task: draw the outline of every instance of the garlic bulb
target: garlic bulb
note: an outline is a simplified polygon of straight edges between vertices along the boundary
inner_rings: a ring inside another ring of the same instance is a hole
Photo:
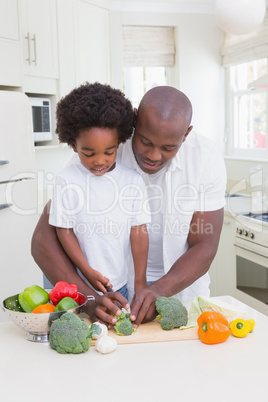
[[[103,335],[105,336],[102,336],[96,341],[95,346],[96,350],[100,353],[105,354],[113,352],[117,347],[117,341],[112,337],[107,335]]]
[[[97,321],[92,324],[91,324],[90,328],[92,329],[97,325],[101,331],[93,332],[92,339],[96,339],[95,340],[104,335],[107,335],[108,333],[108,329],[106,325],[101,323]]]

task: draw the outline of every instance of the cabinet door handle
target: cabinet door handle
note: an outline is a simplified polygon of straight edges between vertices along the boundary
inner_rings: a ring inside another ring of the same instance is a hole
[[[37,64],[37,59],[36,44],[36,35],[34,34],[31,40],[33,41],[34,47],[34,58],[32,60],[33,64],[34,62],[36,66]]]
[[[26,58],[26,62],[27,60],[30,65],[31,63],[31,56],[30,41],[30,36],[29,32],[27,32],[27,36],[24,38],[27,40],[28,48],[28,58]]]
[[[9,161],[7,160],[0,160],[0,165],[4,165],[9,164]]]
[[[8,203],[10,204],[7,203],[5,204],[0,204],[0,210],[3,210],[8,208],[12,206],[14,204]]]

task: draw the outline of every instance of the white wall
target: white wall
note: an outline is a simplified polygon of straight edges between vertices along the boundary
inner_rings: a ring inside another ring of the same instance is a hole
[[[174,26],[176,33],[176,63],[172,76],[172,85],[183,91],[190,99],[193,105],[193,121],[194,129],[203,135],[215,140],[223,149],[224,123],[224,73],[221,64],[220,51],[223,35],[216,25],[214,14],[192,14],[137,12],[126,12],[111,10],[110,15],[111,71],[111,80],[110,84],[114,87],[123,89],[122,81],[121,30],[121,25],[145,25]],[[49,197],[53,179],[59,170],[64,167],[72,155],[72,151],[67,147],[42,150],[36,150],[37,168],[40,173],[40,183],[43,187],[44,191],[40,188],[39,197],[40,210]],[[59,84],[61,88],[69,82],[65,66],[62,66],[63,84]]]
[[[112,58],[111,62],[112,68],[112,84],[113,86],[122,88],[121,41],[121,25],[149,25],[176,26],[176,64],[173,85],[184,92],[192,101],[194,113],[193,118],[193,123],[195,130],[204,135],[217,141],[221,146],[223,145],[224,125],[224,73],[221,63],[220,50],[223,38],[223,34],[216,25],[214,15],[206,14],[172,14],[137,12],[127,12],[111,11],[111,34]]]
[[[74,154],[73,150],[69,147],[60,145],[59,147],[44,148],[40,147],[36,148],[35,152],[36,156],[37,167],[38,181],[38,213],[41,214],[43,209],[47,202],[51,197],[56,174],[64,167],[68,164]]]
[[[263,176],[262,181],[262,186],[263,196],[266,196],[268,202],[268,161],[264,160],[257,160],[239,159],[230,157],[226,157],[225,161],[227,172],[228,181],[227,186],[227,191],[232,192],[239,192],[246,193],[252,196],[252,192],[256,191],[256,188],[254,186],[254,181],[252,184],[251,181],[252,169],[257,168],[261,168]]]

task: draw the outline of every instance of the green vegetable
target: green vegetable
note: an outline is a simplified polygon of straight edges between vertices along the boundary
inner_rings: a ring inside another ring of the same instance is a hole
[[[165,330],[171,330],[174,328],[178,328],[187,324],[188,320],[188,314],[187,310],[183,304],[177,299],[173,297],[158,297],[155,303],[156,309],[159,314],[156,317],[160,323],[161,327]]]
[[[13,311],[18,311],[22,312],[24,311],[19,303],[18,296],[20,295],[18,294],[11,296],[5,299],[3,303],[5,308],[6,308]]]
[[[211,298],[201,296],[203,297],[198,297],[198,301],[200,308],[202,312],[208,311],[212,311],[220,313],[224,315],[227,319],[229,323],[238,318],[244,318],[245,320],[246,315],[245,311],[240,310],[235,308],[231,305],[222,301],[218,301],[214,302]]]
[[[117,319],[118,320],[114,327],[115,330],[118,336],[119,335],[128,336],[132,334],[134,331],[133,325],[129,317],[129,314],[126,314],[122,311],[120,316],[115,316]]]
[[[24,311],[28,313],[32,312],[33,309],[38,306],[42,304],[45,304],[49,302],[49,294],[44,289],[37,285],[32,286],[24,289],[24,291],[20,293],[18,297],[19,303]]]
[[[200,315],[204,312],[209,311],[213,311],[219,313],[223,315],[227,318],[229,324],[237,318],[241,318],[246,319],[246,312],[240,309],[235,308],[230,304],[223,301],[208,297],[200,296],[193,300],[189,310],[189,319],[185,329],[197,326],[197,320]]]
[[[70,312],[68,312],[63,314],[60,318],[53,321],[50,331],[49,338],[50,348],[55,349],[58,353],[65,354],[70,353],[77,354],[85,352],[89,349],[91,344],[91,340],[89,326],[75,314]]]
[[[64,297],[64,298],[60,300],[60,301],[57,305],[54,310],[54,312],[67,310],[72,309],[79,306],[79,305],[73,298],[69,297]]]
[[[89,326],[90,332],[90,336],[93,340],[94,338],[98,339],[98,338],[101,334],[102,333],[102,329],[100,325],[95,323],[92,323],[90,327]]]

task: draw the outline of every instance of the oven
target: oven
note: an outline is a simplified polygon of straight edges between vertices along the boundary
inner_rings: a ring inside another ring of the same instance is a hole
[[[261,213],[259,214],[249,214],[238,217],[236,221],[236,234],[235,239],[236,261],[236,287],[235,296],[252,307],[257,309],[268,316],[268,214]]]

